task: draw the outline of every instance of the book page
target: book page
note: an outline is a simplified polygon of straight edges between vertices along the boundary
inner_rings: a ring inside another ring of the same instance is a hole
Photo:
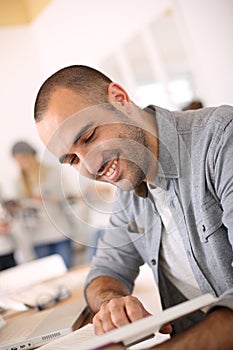
[[[99,338],[94,333],[93,325],[91,324],[87,324],[87,325],[69,334],[51,342],[48,344],[41,347],[40,346],[40,350],[67,350],[72,348],[73,349],[78,349],[78,346],[84,345],[86,341],[88,341],[93,338],[95,337]],[[154,338],[147,340],[127,348],[129,350],[141,350],[162,342],[169,338],[169,336],[167,335],[157,334]]]

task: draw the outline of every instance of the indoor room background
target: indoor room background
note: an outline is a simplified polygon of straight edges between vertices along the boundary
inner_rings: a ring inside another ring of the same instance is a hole
[[[0,156],[1,168],[0,177],[1,191],[5,197],[14,196],[12,182],[16,169],[10,153],[11,146],[17,139],[27,139],[43,154],[43,147],[36,133],[33,118],[33,107],[36,94],[41,84],[50,74],[67,65],[78,64],[90,65],[101,70],[128,89],[133,100],[143,107],[150,103],[174,109],[180,108],[193,99],[201,99],[205,106],[233,103],[232,85],[233,75],[232,63],[233,59],[233,24],[232,20],[233,4],[232,0],[117,0],[52,0],[48,1],[40,0],[23,1],[1,0],[0,15],[1,19],[0,34],[1,51],[0,58],[0,91],[1,119]],[[39,12],[33,17],[32,9],[37,6],[42,6]],[[26,14],[24,18],[18,18],[20,13],[23,9]],[[12,4],[12,8],[6,8],[5,3]]]

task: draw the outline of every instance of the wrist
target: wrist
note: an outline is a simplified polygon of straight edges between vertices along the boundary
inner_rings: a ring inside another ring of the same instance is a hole
[[[112,290],[108,289],[109,290],[104,291],[99,295],[97,308],[97,312],[99,311],[101,307],[107,304],[113,299],[121,298],[126,296],[129,294],[120,293],[122,292],[117,292],[116,290]]]
[[[87,288],[86,291],[86,296],[89,306],[94,313],[98,312],[100,309],[102,305],[107,303],[114,298],[118,298],[126,296],[130,294],[129,291],[122,283],[111,277],[106,276],[102,276],[93,280]]]

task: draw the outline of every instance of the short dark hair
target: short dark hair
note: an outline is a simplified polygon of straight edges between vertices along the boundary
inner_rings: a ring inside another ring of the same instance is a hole
[[[25,141],[18,141],[13,145],[11,150],[12,156],[14,156],[18,154],[29,154],[36,155],[36,151],[34,147],[32,145]]]
[[[45,112],[48,106],[49,101],[51,94],[59,88],[67,88],[75,92],[85,99],[86,103],[94,105],[94,104],[107,103],[108,101],[108,96],[107,92],[109,84],[112,82],[111,79],[99,71],[93,68],[87,66],[79,65],[73,65],[61,69],[49,77],[42,85],[37,95],[35,103],[34,112],[34,118],[37,123],[42,119]]]

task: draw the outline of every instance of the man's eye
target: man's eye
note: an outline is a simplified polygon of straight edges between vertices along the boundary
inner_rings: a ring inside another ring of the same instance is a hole
[[[91,140],[95,133],[96,129],[95,129],[91,131],[87,136],[84,141],[86,143],[87,143]]]

